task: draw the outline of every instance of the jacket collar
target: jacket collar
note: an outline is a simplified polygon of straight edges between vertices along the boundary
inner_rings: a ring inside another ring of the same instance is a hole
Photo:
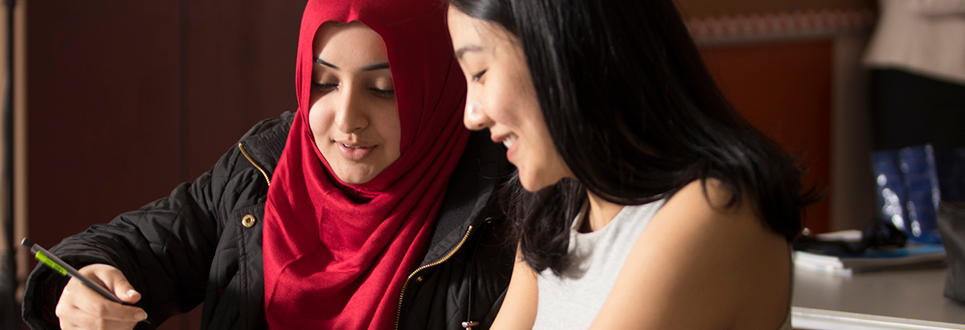
[[[274,172],[286,143],[287,139],[294,117],[294,112],[286,112],[281,115],[281,120],[267,120],[255,126],[238,141],[244,146],[245,150],[260,167],[261,165],[269,177]]]
[[[457,167],[451,176],[445,196],[442,203],[428,251],[421,265],[425,265],[444,258],[462,242],[472,224],[474,231],[487,221],[487,217],[497,214],[502,217],[496,202],[490,202],[497,197],[499,184],[507,178],[510,167],[505,157],[505,151],[501,145],[491,142],[487,131],[478,131],[472,133]],[[493,206],[497,212],[492,212]]]

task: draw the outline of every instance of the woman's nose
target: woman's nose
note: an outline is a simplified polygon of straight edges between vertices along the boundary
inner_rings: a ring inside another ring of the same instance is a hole
[[[471,130],[480,130],[491,126],[492,121],[486,114],[481,104],[474,99],[467,99],[464,117],[464,125]]]
[[[352,133],[364,129],[368,124],[368,120],[363,102],[359,96],[356,88],[347,87],[340,90],[340,100],[339,104],[336,108],[335,123],[338,129],[345,133]]]

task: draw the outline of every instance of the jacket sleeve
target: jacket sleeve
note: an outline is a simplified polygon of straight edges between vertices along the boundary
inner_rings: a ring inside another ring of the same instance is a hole
[[[247,171],[255,171],[237,148],[231,148],[214,167],[191,183],[183,183],[176,187],[169,196],[157,200],[137,210],[120,215],[107,224],[93,226],[83,232],[65,239],[49,251],[77,269],[95,263],[109,264],[121,270],[131,284],[143,297],[136,305],[145,309],[152,324],[156,326],[172,315],[189,311],[203,301],[210,267],[223,227],[226,209],[236,202],[231,200],[232,179]],[[53,313],[67,279],[39,264],[29,276],[25,287],[23,303],[23,318],[32,329],[59,329],[59,321]],[[246,137],[281,121],[276,119],[262,122],[248,133]],[[145,324],[139,324],[138,328],[150,328]]]

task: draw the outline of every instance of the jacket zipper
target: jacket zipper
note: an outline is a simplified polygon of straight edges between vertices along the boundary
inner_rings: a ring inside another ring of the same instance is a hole
[[[401,316],[401,309],[406,288],[411,279],[419,272],[424,269],[438,265],[446,261],[454,255],[463,245],[468,238],[474,226],[470,225],[460,242],[448,253],[440,259],[420,267],[415,270],[409,275],[404,283],[400,294],[395,325],[395,329],[398,330]]]
[[[239,142],[238,147],[241,152],[252,165],[261,172],[269,185],[270,187],[270,179],[266,172],[257,164],[244,148],[244,144]]]

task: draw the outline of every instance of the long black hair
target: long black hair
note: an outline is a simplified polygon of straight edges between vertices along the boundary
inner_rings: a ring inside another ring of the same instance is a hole
[[[450,4],[469,16],[497,24],[518,38],[526,58],[541,109],[556,149],[577,180],[566,179],[534,193],[527,193],[515,179],[508,188],[512,197],[508,214],[515,220],[522,257],[536,272],[549,268],[558,273],[566,268],[569,227],[586,198],[587,190],[615,204],[634,205],[669,197],[693,180],[718,179],[731,193],[730,207],[741,203],[744,195],[751,197],[765,226],[791,240],[802,228],[803,207],[817,199],[812,192],[802,193],[801,171],[788,154],[739,115],[718,89],[671,0],[449,0]]]

